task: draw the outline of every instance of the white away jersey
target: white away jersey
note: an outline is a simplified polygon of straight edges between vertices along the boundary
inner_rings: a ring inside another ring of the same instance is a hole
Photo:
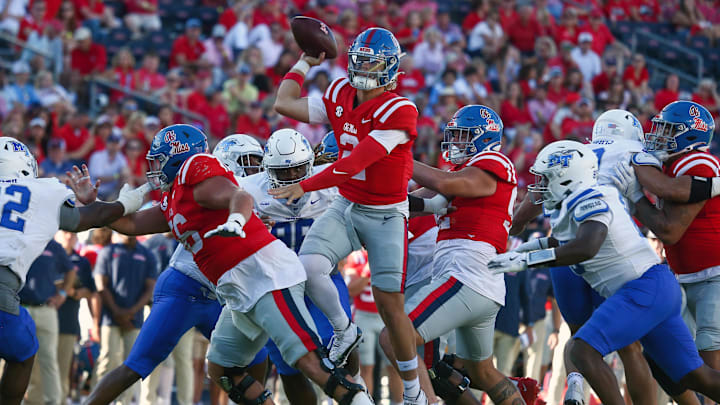
[[[325,212],[330,204],[338,195],[338,191],[336,187],[306,193],[297,203],[290,206],[286,205],[286,200],[278,200],[269,194],[270,183],[266,173],[262,172],[247,177],[237,178],[238,182],[243,189],[252,195],[255,202],[255,209],[259,216],[268,216],[277,223],[272,230],[272,234],[278,239],[282,240],[288,247],[298,252],[304,238],[314,220]],[[330,164],[312,167],[312,175],[317,174],[329,166]]]
[[[0,256],[0,265],[8,266],[20,279],[23,285],[29,268],[36,258],[44,251],[45,247],[59,229],[60,209],[65,202],[73,203],[73,192],[55,178],[27,178],[1,177],[0,182]]]
[[[603,185],[613,185],[612,178],[616,164],[622,161],[629,162],[633,154],[643,151],[643,146],[641,142],[632,140],[622,139],[607,137],[601,137],[586,145],[591,148],[598,158],[598,184]]]
[[[591,188],[578,190],[567,197],[558,209],[547,212],[552,226],[552,236],[562,243],[574,239],[580,224],[590,220],[604,223],[608,228],[608,234],[596,256],[582,263],[570,266],[575,273],[583,277],[598,293],[607,298],[613,294],[626,283],[639,277],[653,265],[660,263],[660,260],[646,238],[642,236],[631,218],[619,193],[613,186],[596,186]]]

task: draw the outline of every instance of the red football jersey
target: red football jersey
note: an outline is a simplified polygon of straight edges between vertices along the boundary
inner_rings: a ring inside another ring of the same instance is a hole
[[[339,78],[331,83],[322,97],[329,121],[333,129],[342,158],[349,155],[355,146],[374,131],[398,130],[406,132],[409,138],[408,142],[398,145],[386,156],[351,178],[350,180],[338,186],[339,193],[352,202],[368,205],[385,205],[403,202],[407,197],[407,186],[413,170],[412,144],[417,136],[416,125],[418,112],[413,102],[392,92],[386,92],[355,107],[356,89],[351,86],[347,78]]]
[[[720,265],[720,252],[718,248],[720,243],[720,199],[716,197],[706,201],[704,206],[687,229],[677,244],[665,246],[668,263],[673,271],[679,274],[686,274],[695,273],[711,267]],[[720,176],[720,163],[717,158],[706,152],[695,151],[689,153],[676,161],[664,170],[669,177],[678,177],[684,175],[706,177],[715,177]]]
[[[416,239],[437,225],[436,224],[435,215],[423,215],[425,216],[414,217],[409,219],[408,224],[408,229],[409,235],[408,244],[412,243]]]
[[[497,181],[497,187],[495,193],[491,196],[476,198],[469,198],[455,197],[451,203],[458,210],[447,215],[440,217],[439,226],[438,241],[452,239],[467,239],[486,242],[495,247],[498,253],[506,252],[508,233],[512,223],[513,209],[517,193],[517,181],[514,166],[510,159],[501,153],[492,151],[486,151],[478,154],[463,164],[458,165],[450,171],[458,171],[470,166],[479,168],[493,175]]]
[[[194,186],[211,177],[220,176],[225,177],[237,185],[234,175],[215,156],[207,154],[196,154],[189,158],[180,168],[170,192],[162,193],[161,208],[175,237],[191,252],[202,273],[215,284],[224,273],[276,239],[254,213],[244,226],[245,238],[215,236],[204,238],[205,233],[226,222],[229,213],[229,209],[211,210],[200,206],[195,200],[193,194]]]
[[[367,251],[362,250],[352,252],[347,258],[347,261],[345,267],[346,271],[352,269],[358,276],[369,278],[370,276],[370,271],[368,261]],[[377,313],[377,309],[375,304],[371,286],[369,282],[360,294],[354,297],[354,303],[355,309],[367,312]]]

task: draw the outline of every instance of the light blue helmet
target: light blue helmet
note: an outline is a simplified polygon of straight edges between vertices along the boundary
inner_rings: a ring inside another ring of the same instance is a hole
[[[350,83],[354,88],[362,90],[369,90],[393,84],[399,74],[400,58],[404,55],[396,38],[391,32],[385,29],[374,27],[366,30],[357,36],[348,51],[348,75]]]

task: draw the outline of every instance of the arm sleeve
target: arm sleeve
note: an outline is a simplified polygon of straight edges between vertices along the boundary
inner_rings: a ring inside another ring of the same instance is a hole
[[[80,216],[79,209],[66,203],[63,203],[60,209],[59,224],[59,228],[63,230],[70,231],[75,231],[77,228],[80,220]]]
[[[322,98],[318,97],[308,97],[307,100],[308,104],[309,122],[311,124],[328,124],[329,120],[327,116],[326,108]]]
[[[372,137],[366,137],[353,149],[350,155],[337,161],[321,172],[299,183],[305,192],[324,189],[340,185],[361,171],[387,155],[385,147]]]

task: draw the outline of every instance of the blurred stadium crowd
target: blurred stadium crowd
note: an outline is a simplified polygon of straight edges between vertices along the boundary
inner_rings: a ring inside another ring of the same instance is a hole
[[[301,54],[289,30],[289,18],[300,14],[322,19],[333,29],[340,56],[310,70],[302,92],[309,94],[322,93],[334,78],[346,75],[348,42],[367,27],[382,26],[394,32],[405,51],[397,92],[414,100],[420,112],[415,158],[442,167],[446,164],[438,152],[443,127],[457,109],[468,103],[485,104],[499,112],[505,124],[504,152],[515,162],[521,191],[533,180],[528,171],[541,147],[557,139],[589,140],[595,115],[612,108],[629,109],[649,129],[651,118],[668,102],[687,98],[705,105],[717,120],[720,104],[715,78],[720,77],[720,0],[487,0],[442,2],[430,0],[236,0],[0,0],[0,135],[16,137],[34,150],[42,176],[61,176],[75,164],[87,163],[92,177],[101,180],[100,198],[113,198],[123,184],[144,184],[149,141],[161,127],[182,122],[198,125],[210,136],[211,146],[230,133],[250,134],[262,142],[277,128],[295,127],[315,146],[330,128],[295,122],[277,114],[272,108],[277,85]],[[515,372],[542,380],[552,357],[545,335],[555,349],[560,324],[548,315],[542,334],[532,325],[546,318],[546,301],[551,292],[536,275],[525,281],[512,280],[518,304],[509,304],[498,317],[499,342],[498,361],[512,370],[520,349],[540,345],[520,356],[530,369]],[[96,253],[111,242],[109,235],[81,241]],[[45,307],[54,289],[26,299]],[[149,280],[164,268],[162,255],[154,255],[159,270],[149,270]],[[528,233],[547,229],[540,221]],[[69,370],[64,362],[61,376],[66,382]],[[161,244],[148,250],[172,252]],[[73,326],[70,341],[74,344],[79,333]],[[528,362],[534,349],[539,360]],[[559,397],[546,393],[549,404]],[[192,374],[188,359],[181,363]],[[718,152],[716,140],[710,152]],[[74,245],[66,251],[72,258]],[[193,349],[184,349],[186,359]]]

